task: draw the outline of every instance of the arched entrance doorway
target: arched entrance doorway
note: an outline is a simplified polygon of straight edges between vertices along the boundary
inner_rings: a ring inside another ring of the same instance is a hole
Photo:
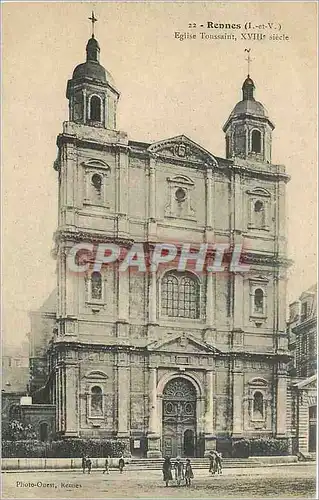
[[[163,402],[162,441],[162,450],[163,456],[167,456],[174,457],[178,456],[191,457],[195,456],[196,444],[196,392],[192,383],[186,379],[180,378],[175,378],[168,382],[165,387],[163,393]]]

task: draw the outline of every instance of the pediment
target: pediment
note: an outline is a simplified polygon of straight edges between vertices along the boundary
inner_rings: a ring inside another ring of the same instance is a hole
[[[184,135],[181,135],[154,143],[147,150],[154,155],[173,161],[175,160],[198,163],[199,164],[214,167],[218,167],[218,163],[215,157],[205,149]]]
[[[153,351],[173,352],[196,353],[205,353],[209,352],[214,353],[222,353],[219,350],[203,341],[198,339],[190,334],[179,334],[168,334],[164,337],[158,340],[154,341],[148,345],[148,350]]]
[[[94,169],[103,169],[109,171],[110,171],[110,166],[102,160],[93,158],[90,159],[82,163],[83,166],[87,168]]]
[[[98,370],[94,370],[85,374],[84,378],[91,380],[105,380],[109,377],[102,371]]]

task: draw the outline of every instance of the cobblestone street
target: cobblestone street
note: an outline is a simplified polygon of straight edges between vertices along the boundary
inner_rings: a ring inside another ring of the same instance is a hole
[[[316,469],[314,464],[299,465],[293,465],[249,468],[241,469],[237,468],[224,470],[223,475],[210,477],[207,470],[195,470],[195,477],[190,488],[183,486],[177,487],[172,483],[171,487],[166,488],[162,480],[161,470],[144,471],[140,472],[126,470],[122,475],[116,470],[112,470],[109,475],[103,475],[100,470],[93,470],[90,475],[84,474],[80,471],[24,472],[10,472],[2,474],[2,498],[148,498],[235,498],[263,498],[267,497],[280,498],[316,498]]]

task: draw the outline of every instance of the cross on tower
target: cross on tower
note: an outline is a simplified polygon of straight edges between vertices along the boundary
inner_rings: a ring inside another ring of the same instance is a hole
[[[250,56],[250,53],[251,49],[245,49],[245,52],[249,53],[248,54],[247,58],[246,59],[246,60],[248,64],[248,78],[250,75],[250,64],[252,60]]]
[[[94,39],[94,25],[96,21],[97,23],[97,18],[95,18],[94,13],[94,11],[92,11],[92,13],[91,17],[87,18],[91,21],[92,25],[92,36]]]

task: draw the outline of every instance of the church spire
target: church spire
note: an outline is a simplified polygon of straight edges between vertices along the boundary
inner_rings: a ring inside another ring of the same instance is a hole
[[[250,55],[251,49],[246,48],[245,51],[248,54],[246,59],[247,63],[247,77],[243,84],[242,88],[243,94],[243,100],[254,100],[254,94],[255,86],[253,81],[250,77],[250,72],[252,59]]]
[[[87,18],[91,21],[92,25],[92,33],[91,37],[88,42],[86,48],[87,57],[86,61],[94,61],[99,63],[100,49],[99,43],[98,42],[95,38],[94,30],[94,26],[97,21],[97,19],[94,14],[94,11],[92,11],[91,17]]]
[[[243,84],[242,88],[243,96],[243,101],[248,100],[255,100],[254,95],[255,86],[253,81],[250,77],[249,74]]]

